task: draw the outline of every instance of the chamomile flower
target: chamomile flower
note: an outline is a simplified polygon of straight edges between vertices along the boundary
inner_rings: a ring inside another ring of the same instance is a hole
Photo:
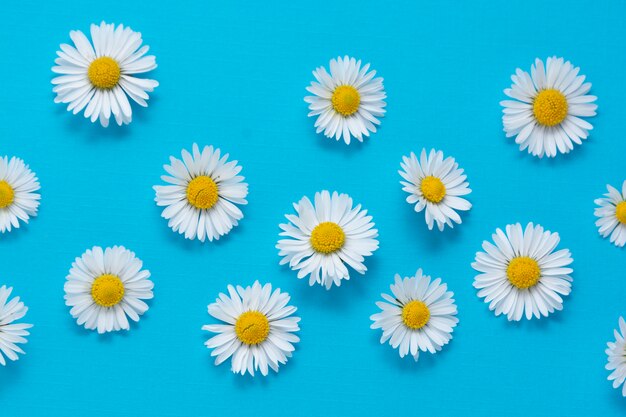
[[[537,58],[529,73],[518,68],[515,75],[510,76],[513,82],[512,87],[503,91],[511,100],[500,101],[503,108],[503,125],[507,137],[515,137],[515,141],[522,151],[526,149],[535,156],[540,158],[544,156],[554,157],[559,153],[568,153],[574,148],[574,144],[582,145],[582,140],[586,139],[593,126],[583,118],[596,115],[597,105],[592,103],[598,98],[587,94],[591,88],[591,83],[585,83],[585,76],[578,75],[580,69],[562,58],[549,57],[544,67],[544,62]]]
[[[506,226],[506,233],[499,229],[492,236],[495,245],[484,240],[482,247],[486,252],[478,252],[472,267],[481,273],[475,277],[474,287],[478,289],[478,294],[496,315],[505,314],[509,321],[520,321],[525,314],[526,319],[546,317],[553,312],[562,310],[563,296],[567,296],[571,291],[571,274],[573,270],[567,266],[574,262],[568,249],[555,250],[560,241],[559,234],[544,230],[542,226],[529,223],[524,231],[518,222],[517,224]]]
[[[377,71],[368,71],[371,64],[361,65],[361,61],[346,56],[330,60],[330,75],[324,67],[316,68],[313,74],[317,82],[313,82],[305,89],[314,95],[305,97],[305,102],[309,103],[309,117],[318,116],[315,123],[316,133],[323,132],[326,137],[338,139],[342,139],[348,145],[353,137],[362,142],[364,137],[376,132],[376,125],[380,124],[379,117],[384,117],[386,104],[384,100],[386,96],[382,78],[374,78]]]
[[[4,366],[7,359],[14,361],[19,360],[18,353],[23,354],[25,352],[17,345],[28,343],[26,338],[30,333],[26,330],[32,327],[32,324],[18,323],[14,322],[24,317],[29,309],[21,302],[19,297],[15,297],[8,301],[13,288],[3,285],[0,289],[0,364]]]
[[[622,396],[626,396],[626,384],[624,384],[626,377],[626,343],[625,339],[626,333],[626,323],[623,317],[619,317],[619,329],[615,329],[614,332],[615,342],[608,342],[606,351],[605,352],[608,357],[608,361],[605,367],[608,370],[613,372],[606,378],[610,381],[613,381],[613,388],[618,389],[621,385],[621,390]]]
[[[421,269],[417,269],[415,276],[402,279],[400,275],[395,274],[395,283],[389,286],[393,295],[381,294],[384,300],[375,303],[382,311],[369,317],[373,322],[371,329],[382,329],[383,333],[380,340],[381,344],[388,342],[394,349],[398,349],[400,357],[404,357],[410,353],[414,360],[418,360],[420,351],[434,353],[440,351],[452,338],[453,329],[458,323],[456,306],[453,297],[453,292],[447,291],[447,285],[441,282],[440,278],[431,281],[431,277],[423,274]]]
[[[40,195],[36,192],[40,189],[40,185],[36,176],[25,163],[21,159],[14,157],[10,159],[6,156],[0,158],[0,233],[10,232],[14,228],[20,228],[20,221],[27,223],[31,217],[35,217],[40,203]]]
[[[300,318],[293,315],[297,308],[287,305],[291,297],[278,289],[272,290],[271,284],[261,285],[257,280],[253,285],[245,287],[228,285],[228,295],[220,293],[216,301],[208,306],[208,313],[223,323],[206,325],[202,329],[217,334],[204,343],[211,350],[211,356],[216,356],[215,365],[219,365],[231,357],[231,370],[235,373],[255,375],[258,370],[265,376],[270,368],[277,372],[280,364],[286,364],[295,349],[294,344],[300,341],[294,333],[300,330],[298,324]]]
[[[599,206],[595,210],[595,216],[599,218],[596,222],[600,235],[605,238],[610,235],[610,242],[619,247],[623,247],[626,243],[626,181],[623,181],[621,192],[608,184],[607,186],[608,191],[603,198],[595,199],[595,204]]]
[[[324,190],[315,194],[314,206],[306,196],[294,205],[297,214],[285,215],[289,223],[279,225],[285,239],[278,240],[277,248],[281,257],[280,265],[288,263],[291,269],[298,271],[298,279],[309,275],[309,285],[320,284],[330,289],[333,284],[340,287],[341,281],[350,279],[348,266],[363,275],[367,269],[363,263],[366,256],[371,256],[378,247],[378,232],[366,210],[361,210],[361,205],[353,206],[353,201],[348,195]]]
[[[91,24],[91,43],[82,31],[70,31],[70,37],[75,45],[61,44],[52,71],[60,75],[52,80],[53,90],[57,95],[54,102],[68,104],[67,110],[76,114],[84,110],[84,116],[94,122],[99,119],[102,126],[107,127],[112,116],[118,125],[129,124],[132,119],[132,110],[128,97],[141,106],[147,107],[148,93],[160,84],[155,80],[135,77],[136,75],[148,72],[157,67],[154,55],[145,56],[150,47],[142,45],[142,34],[122,25],[107,24],[103,22],[99,25]]]
[[[457,211],[468,211],[472,205],[465,199],[461,197],[472,193],[463,170],[459,168],[454,158],[450,157],[444,158],[443,152],[432,149],[429,154],[423,148],[419,161],[412,151],[409,157],[404,156],[399,173],[405,181],[401,181],[403,188],[409,195],[405,200],[410,204],[415,204],[415,212],[424,211],[426,224],[431,231],[435,223],[441,232],[447,224],[451,229],[455,223],[461,224],[462,220]]]
[[[171,185],[154,186],[156,193],[155,200],[158,206],[164,206],[162,217],[169,220],[167,225],[174,231],[185,235],[186,239],[197,239],[204,243],[205,238],[212,242],[229,233],[244,216],[238,205],[247,205],[248,184],[243,182],[245,177],[238,175],[242,168],[236,161],[228,161],[229,154],[221,155],[221,150],[206,145],[200,153],[198,145],[194,143],[190,154],[187,150],[182,150],[182,160],[170,156],[170,165],[163,165],[169,176],[165,175],[160,178]]]
[[[97,329],[98,333],[102,333],[122,330],[130,330],[128,318],[136,322],[148,309],[148,305],[142,300],[153,299],[153,282],[149,280],[150,272],[142,268],[143,264],[133,253],[122,246],[115,246],[104,250],[97,246],[86,252],[73,263],[64,286],[66,305],[71,307],[70,314],[77,319],[77,324],[81,325],[90,330]]]

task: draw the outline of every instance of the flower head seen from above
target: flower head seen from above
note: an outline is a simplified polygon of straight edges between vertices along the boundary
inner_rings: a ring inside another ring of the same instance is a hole
[[[381,344],[388,342],[394,349],[398,349],[400,357],[404,357],[410,353],[414,360],[418,360],[420,351],[434,353],[440,351],[452,338],[453,328],[458,324],[457,313],[457,308],[454,302],[453,293],[447,290],[447,285],[442,283],[440,277],[432,281],[430,276],[423,275],[422,270],[418,269],[415,276],[402,279],[400,275],[396,274],[395,283],[390,286],[392,295],[381,294],[384,300],[375,303],[382,311],[369,317],[373,322],[371,329],[382,329],[383,333],[380,340]]]
[[[562,58],[549,57],[544,67],[544,62],[537,58],[529,73],[518,68],[511,78],[513,82],[511,88],[503,90],[505,94],[513,100],[502,100],[504,129],[507,137],[514,137],[521,150],[527,149],[529,153],[540,158],[544,156],[554,157],[559,153],[568,153],[574,148],[574,144],[581,144],[593,126],[583,118],[596,115],[597,105],[593,103],[598,98],[587,94],[591,88],[591,83],[585,83],[585,76],[578,75],[580,69]]]
[[[605,238],[610,235],[610,242],[619,247],[623,247],[626,243],[626,179],[622,185],[621,192],[617,189],[607,184],[608,193],[601,198],[595,200],[595,204],[599,206],[595,210],[595,216],[599,218],[596,222],[600,235]]]
[[[70,314],[77,319],[77,324],[81,325],[90,330],[96,329],[100,333],[130,329],[128,318],[136,322],[148,310],[148,306],[143,300],[153,299],[153,282],[149,280],[150,272],[142,268],[143,264],[133,253],[122,246],[114,246],[104,250],[97,246],[86,252],[73,263],[64,287],[66,305],[71,307]]]
[[[461,224],[462,220],[457,211],[467,211],[472,207],[471,203],[461,197],[471,193],[463,168],[461,170],[453,157],[444,158],[443,152],[432,149],[429,154],[423,148],[419,161],[412,151],[409,157],[403,156],[401,164],[402,170],[398,171],[404,181],[400,181],[404,189],[410,195],[405,200],[410,204],[415,204],[415,212],[424,211],[426,223],[431,231],[435,223],[441,232],[447,224],[451,229],[455,223]]]
[[[155,186],[156,196],[155,200],[158,206],[165,206],[161,216],[168,220],[168,226],[174,231],[184,235],[188,239],[197,239],[204,243],[206,238],[210,241],[217,240],[231,231],[243,217],[243,213],[238,206],[247,204],[248,184],[244,182],[244,177],[239,175],[242,168],[236,161],[228,161],[229,154],[221,155],[221,150],[206,145],[201,152],[198,145],[194,143],[190,154],[187,150],[182,150],[182,160],[170,156],[170,165],[164,165],[164,169],[170,175],[165,175],[160,178],[170,185]]]
[[[102,126],[107,127],[112,116],[118,125],[129,124],[132,119],[132,110],[128,97],[141,106],[147,107],[148,93],[153,91],[159,84],[155,80],[136,77],[136,75],[148,72],[157,67],[154,55],[145,56],[150,47],[143,45],[141,34],[121,25],[107,24],[103,22],[99,25],[91,24],[91,43],[82,31],[70,31],[70,37],[75,45],[61,44],[52,71],[60,75],[52,80],[53,90],[57,95],[54,102],[68,104],[67,110],[76,114],[84,110],[84,116],[94,122],[99,119]]]
[[[24,354],[24,351],[17,345],[28,343],[25,337],[29,335],[28,329],[32,327],[32,324],[20,323],[14,323],[18,320],[24,317],[29,309],[21,302],[19,297],[15,297],[9,300],[13,288],[3,285],[0,289],[0,364],[4,366],[7,359],[14,361],[18,360],[18,353]]]
[[[300,318],[292,315],[298,309],[289,305],[290,295],[277,289],[272,291],[272,284],[261,285],[257,280],[252,286],[245,287],[228,285],[228,295],[220,293],[216,301],[208,306],[208,314],[223,323],[206,325],[202,329],[217,334],[204,343],[211,350],[211,356],[216,356],[215,365],[219,365],[232,356],[231,369],[235,373],[255,375],[255,371],[259,370],[266,377],[270,368],[277,372],[280,364],[285,364],[295,349],[294,344],[300,341],[294,333],[300,330],[299,325]]]
[[[23,160],[15,157],[9,158],[6,156],[0,158],[0,233],[10,232],[14,228],[20,228],[20,222],[28,223],[29,219],[37,215],[37,211],[40,203],[40,194],[36,192],[40,189],[40,185],[36,176],[24,162]]]
[[[626,333],[626,323],[623,317],[619,317],[619,328],[614,330],[615,342],[607,342],[607,348],[605,352],[608,358],[606,369],[613,372],[606,378],[610,381],[613,381],[613,388],[618,389],[621,385],[621,395],[626,397],[626,384],[624,384],[626,377],[626,343],[625,339]]]
[[[316,133],[323,132],[326,137],[333,138],[337,140],[343,139],[346,144],[350,144],[352,137],[363,142],[363,137],[376,132],[376,125],[380,124],[379,117],[383,117],[385,113],[385,93],[382,78],[375,78],[376,71],[368,71],[370,64],[361,66],[361,61],[346,56],[330,60],[330,75],[324,67],[317,68],[313,73],[316,80],[306,89],[313,95],[304,97],[309,106],[309,117],[318,116],[315,123]]]
[[[474,287],[479,290],[478,294],[496,315],[505,314],[509,321],[520,321],[525,314],[526,319],[546,317],[553,312],[562,310],[563,297],[571,293],[572,269],[567,266],[574,262],[568,249],[555,250],[560,241],[559,234],[544,230],[542,226],[529,223],[524,231],[519,223],[517,224],[506,226],[506,233],[499,228],[492,237],[495,244],[484,241],[482,246],[485,252],[478,252],[472,267],[481,273],[475,277]]]
[[[362,274],[367,270],[363,262],[366,256],[371,256],[378,247],[378,232],[366,210],[361,210],[361,205],[353,206],[353,201],[348,195],[324,190],[315,194],[314,206],[306,196],[294,205],[297,214],[286,215],[288,223],[278,225],[282,231],[279,236],[286,237],[278,241],[277,248],[281,257],[280,265],[288,263],[291,269],[298,271],[298,279],[309,275],[309,285],[320,284],[329,289],[334,285],[340,286],[342,280],[350,279],[348,266]]]

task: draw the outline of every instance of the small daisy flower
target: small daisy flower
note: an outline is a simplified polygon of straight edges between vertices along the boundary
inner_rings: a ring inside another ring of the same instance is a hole
[[[426,224],[431,231],[435,223],[441,232],[447,224],[451,229],[455,223],[461,224],[462,220],[457,211],[468,211],[473,206],[467,200],[460,197],[472,193],[463,170],[459,168],[453,157],[444,158],[443,152],[432,149],[427,157],[426,149],[422,149],[419,162],[413,151],[409,157],[404,156],[399,173],[405,181],[401,181],[403,188],[409,195],[405,200],[410,204],[415,204],[415,212],[424,211]]]
[[[306,96],[304,100],[309,104],[309,117],[318,116],[315,123],[316,133],[324,132],[324,136],[338,140],[343,139],[346,144],[350,144],[351,138],[355,138],[362,142],[364,137],[376,132],[376,125],[380,124],[379,117],[384,117],[386,104],[384,100],[386,96],[383,85],[383,78],[375,78],[376,71],[368,71],[370,63],[361,67],[361,61],[346,56],[330,60],[330,75],[324,67],[316,68],[313,74],[317,82],[312,82],[310,86],[306,88],[313,96]]]
[[[136,77],[135,75],[151,71],[157,67],[154,55],[145,56],[150,47],[142,45],[142,34],[122,25],[107,24],[103,22],[99,25],[91,24],[91,43],[82,31],[70,31],[70,37],[75,45],[61,44],[52,71],[60,75],[52,80],[53,90],[57,95],[54,102],[68,104],[67,110],[76,114],[84,110],[84,116],[94,122],[98,119],[103,127],[107,127],[112,116],[118,125],[129,124],[132,119],[132,111],[128,97],[141,106],[147,107],[148,93],[160,84],[154,80]]]
[[[297,215],[286,215],[289,223],[278,225],[282,230],[280,236],[287,237],[278,241],[279,256],[283,257],[280,262],[281,266],[288,263],[291,269],[298,271],[298,279],[309,275],[309,285],[319,284],[325,286],[328,291],[334,284],[340,287],[341,281],[350,279],[348,266],[363,275],[367,269],[363,263],[366,256],[371,256],[378,247],[378,232],[366,210],[361,210],[361,205],[353,206],[353,201],[348,195],[324,190],[315,194],[314,206],[306,196],[294,205]]]
[[[421,269],[417,269],[415,276],[402,278],[396,273],[395,278],[395,283],[390,286],[393,296],[386,294],[381,294],[385,301],[375,303],[382,311],[369,317],[373,322],[371,329],[382,329],[383,333],[380,340],[381,344],[388,342],[394,349],[398,349],[400,357],[404,357],[410,353],[417,362],[420,351],[434,353],[440,351],[452,338],[453,329],[458,323],[456,306],[453,297],[453,292],[447,291],[447,285],[442,283],[440,278],[431,281],[431,277],[423,274]]]
[[[595,216],[599,218],[596,222],[600,235],[605,238],[610,235],[610,242],[619,247],[623,247],[626,243],[626,181],[623,181],[621,193],[614,187],[607,185],[608,192],[603,198],[595,199],[595,204],[599,206],[595,210]]]
[[[582,118],[596,115],[597,105],[592,103],[598,98],[587,94],[591,88],[591,83],[584,83],[585,76],[578,74],[580,69],[562,58],[551,57],[547,59],[545,67],[543,61],[537,58],[531,68],[531,73],[517,69],[516,74],[511,77],[513,83],[510,89],[505,89],[504,93],[514,100],[505,100],[500,103],[503,107],[503,125],[507,137],[515,137],[516,143],[520,145],[520,150],[525,150],[540,158],[544,156],[554,157],[559,153],[568,153],[574,148],[574,144],[582,144],[582,140],[586,139],[593,126]]]
[[[24,317],[29,309],[21,302],[19,297],[15,297],[8,301],[13,288],[3,285],[0,289],[0,365],[6,366],[6,358],[12,361],[19,360],[18,353],[24,354],[24,351],[17,345],[28,343],[26,338],[30,333],[26,330],[34,326],[32,324],[20,323],[13,323]]]
[[[212,242],[229,233],[244,216],[238,205],[247,205],[248,184],[243,182],[245,177],[238,175],[243,168],[234,161],[228,161],[229,154],[221,155],[220,149],[215,149],[211,146],[205,146],[201,153],[198,146],[194,142],[191,155],[187,150],[182,150],[182,160],[170,156],[170,165],[164,165],[164,169],[171,176],[165,175],[160,178],[171,185],[153,187],[157,194],[155,200],[158,206],[164,206],[162,217],[169,220],[168,225],[173,231],[184,234],[186,239],[197,239],[203,242],[207,239]]]
[[[495,245],[484,240],[482,247],[486,252],[478,252],[472,267],[481,273],[475,277],[473,286],[479,290],[478,294],[496,315],[505,314],[509,321],[520,321],[525,313],[526,319],[546,317],[553,312],[562,310],[563,296],[567,296],[571,291],[571,274],[573,270],[567,266],[573,262],[570,251],[566,249],[554,251],[560,241],[559,234],[544,230],[542,226],[529,223],[524,231],[518,222],[517,225],[506,225],[506,234],[499,228],[492,236]]]
[[[40,194],[36,192],[40,189],[40,185],[36,176],[20,158],[13,157],[9,160],[7,156],[0,157],[0,232],[4,233],[20,226],[20,220],[26,224],[31,217],[35,217],[40,203]]]
[[[66,305],[71,307],[70,314],[77,319],[77,324],[81,325],[90,330],[97,329],[98,333],[102,333],[122,330],[130,330],[128,318],[136,322],[148,309],[148,305],[142,300],[153,299],[153,282],[149,280],[150,272],[142,269],[143,262],[136,257],[134,253],[121,246],[115,246],[104,250],[97,246],[86,252],[73,263],[64,287]]]
[[[297,311],[296,307],[287,305],[290,300],[290,295],[277,289],[272,292],[271,284],[262,285],[257,281],[250,287],[228,286],[228,295],[221,293],[216,301],[208,306],[208,314],[224,323],[205,325],[202,329],[217,334],[204,343],[211,350],[211,356],[216,356],[215,365],[219,365],[232,356],[231,370],[235,373],[255,375],[255,371],[259,370],[263,376],[267,376],[269,367],[277,373],[280,364],[284,365],[291,356],[299,339],[294,333],[300,330],[298,324],[300,318],[292,315]]]
[[[608,342],[606,351],[605,352],[608,357],[608,361],[605,367],[608,370],[613,372],[606,378],[610,381],[613,381],[613,388],[618,389],[621,385],[622,396],[626,396],[626,384],[624,384],[626,377],[626,343],[625,339],[626,331],[626,323],[623,317],[619,317],[619,329],[615,329],[614,332],[615,342]]]

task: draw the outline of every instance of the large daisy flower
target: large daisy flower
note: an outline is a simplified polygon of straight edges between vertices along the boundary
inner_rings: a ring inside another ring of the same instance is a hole
[[[544,156],[555,157],[558,153],[569,153],[574,147],[574,143],[579,144],[588,137],[588,131],[594,127],[582,117],[595,116],[597,105],[592,103],[598,98],[587,94],[591,88],[591,83],[584,83],[585,76],[578,74],[580,69],[562,58],[551,57],[547,59],[545,67],[543,61],[537,58],[529,73],[518,68],[511,78],[513,83],[510,89],[505,89],[504,93],[514,100],[505,100],[500,103],[503,107],[503,125],[507,137],[515,137],[516,143],[520,145],[520,150],[525,150],[540,158]]]
[[[368,71],[370,63],[361,67],[361,61],[346,56],[330,60],[330,75],[324,67],[316,68],[313,74],[317,82],[312,82],[310,86],[306,88],[313,96],[306,96],[304,100],[309,104],[309,117],[318,116],[315,123],[316,133],[324,132],[324,136],[338,140],[342,138],[346,144],[350,144],[351,138],[355,138],[362,142],[364,137],[376,132],[376,125],[380,124],[378,117],[384,116],[386,104],[384,100],[386,96],[383,85],[383,78],[375,78],[376,71]]]
[[[228,233],[244,217],[237,205],[247,205],[248,184],[243,182],[245,177],[238,175],[242,168],[236,161],[228,161],[229,153],[221,156],[220,149],[215,149],[211,146],[205,146],[201,152],[194,142],[191,155],[187,150],[182,150],[182,160],[170,156],[170,165],[163,165],[169,176],[165,175],[160,178],[171,185],[155,186],[157,206],[165,206],[161,216],[169,220],[168,225],[173,231],[184,234],[187,239],[197,239],[203,242],[206,238],[210,241],[216,240]]]
[[[610,381],[613,381],[613,388],[617,389],[621,386],[621,391],[623,396],[626,396],[626,384],[624,384],[626,377],[626,343],[625,339],[626,333],[626,323],[623,317],[619,317],[619,330],[615,328],[614,332],[615,342],[608,342],[606,351],[605,352],[608,357],[608,361],[605,367],[608,370],[613,372],[606,378]]]
[[[220,293],[216,301],[208,306],[208,314],[224,323],[206,325],[201,328],[217,334],[204,343],[211,350],[211,356],[216,356],[215,365],[219,365],[232,356],[231,367],[232,371],[243,375],[247,372],[253,376],[258,369],[264,376],[268,374],[268,367],[278,372],[279,364],[285,364],[295,349],[294,345],[300,338],[293,333],[300,330],[298,324],[300,318],[291,315],[298,309],[287,305],[291,297],[278,289],[272,290],[271,284],[262,285],[257,281],[250,287],[228,286],[228,295]]]
[[[369,317],[373,322],[371,329],[382,329],[383,333],[380,340],[381,344],[388,342],[394,349],[398,349],[400,357],[404,357],[410,353],[417,362],[420,351],[434,353],[441,350],[452,338],[453,328],[459,323],[456,317],[457,309],[453,297],[453,292],[447,291],[447,285],[442,283],[440,278],[431,281],[431,277],[423,274],[421,269],[417,269],[415,276],[402,279],[400,275],[395,274],[395,283],[389,286],[393,295],[381,294],[384,300],[376,303],[382,311]]]
[[[595,216],[599,218],[596,222],[596,225],[599,229],[599,233],[605,238],[610,235],[610,242],[619,247],[623,247],[626,243],[626,181],[623,181],[621,192],[612,186],[607,185],[608,193],[602,198],[596,199],[594,203],[600,206],[595,209]]]
[[[403,188],[409,195],[405,200],[410,204],[415,204],[415,212],[425,211],[425,220],[430,231],[436,223],[441,232],[447,224],[451,229],[455,223],[461,224],[462,220],[457,211],[468,211],[472,205],[465,199],[460,197],[472,193],[463,170],[459,168],[453,157],[444,158],[443,152],[432,149],[429,154],[423,148],[419,161],[412,151],[409,157],[404,156],[399,173],[405,181],[401,181]]]
[[[291,268],[298,271],[298,279],[309,275],[309,285],[320,284],[329,289],[334,285],[340,286],[343,279],[349,280],[348,265],[362,275],[367,269],[364,264],[364,259],[378,249],[378,232],[366,210],[361,210],[361,204],[354,207],[352,199],[346,194],[330,193],[325,190],[315,194],[314,206],[306,196],[294,205],[297,214],[286,215],[289,223],[278,225],[282,230],[280,236],[287,237],[278,241],[277,248],[281,257],[280,265],[288,263]]]
[[[145,56],[150,47],[142,45],[142,34],[122,25],[107,24],[103,22],[99,26],[91,24],[91,43],[82,31],[70,31],[70,37],[75,45],[61,44],[52,71],[60,75],[52,80],[53,90],[56,94],[55,102],[68,104],[67,110],[76,114],[84,110],[84,116],[94,122],[99,119],[102,126],[107,127],[112,115],[118,125],[129,124],[132,119],[132,111],[128,96],[140,106],[147,107],[148,93],[160,84],[154,80],[134,76],[157,68],[154,55]]]
[[[19,360],[18,353],[24,354],[24,351],[17,345],[28,343],[25,337],[30,334],[26,329],[32,328],[32,324],[20,323],[13,323],[24,317],[29,309],[21,302],[19,297],[15,297],[8,301],[13,288],[3,285],[0,289],[0,364],[4,366],[7,363],[5,357],[13,361]]]
[[[554,251],[560,241],[559,234],[544,230],[542,226],[529,223],[524,231],[518,222],[517,225],[506,225],[506,233],[499,229],[492,236],[495,245],[485,241],[482,246],[485,252],[478,252],[472,267],[481,273],[475,277],[474,287],[478,289],[478,296],[488,303],[490,310],[495,311],[495,315],[506,314],[509,321],[520,321],[524,315],[529,320],[533,317],[547,316],[557,310],[562,310],[563,296],[567,296],[571,291],[571,274],[573,270],[567,266],[573,262],[570,251],[566,249]]]
[[[153,299],[153,282],[149,280],[150,272],[142,269],[143,263],[134,253],[121,246],[103,249],[96,246],[86,252],[73,263],[64,287],[66,305],[71,307],[70,314],[77,319],[77,324],[91,330],[97,329],[98,333],[102,333],[122,330],[129,330],[129,318],[137,322],[140,316],[148,310],[148,305],[142,300]]]
[[[13,157],[9,160],[7,156],[0,157],[0,233],[9,232],[14,228],[19,228],[21,221],[28,224],[29,218],[37,215],[37,211],[40,203],[40,195],[36,192],[40,189],[40,185],[36,176],[20,158]]]

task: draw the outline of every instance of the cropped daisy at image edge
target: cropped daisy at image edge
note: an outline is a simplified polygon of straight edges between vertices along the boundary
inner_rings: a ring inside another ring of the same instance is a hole
[[[0,233],[10,232],[14,228],[19,228],[21,222],[28,223],[31,217],[36,217],[41,197],[37,191],[41,188],[36,174],[32,172],[22,159],[14,157],[9,158],[6,156],[0,158]]]
[[[26,315],[28,309],[20,299],[19,297],[10,298],[13,288],[5,285],[0,287],[0,365],[5,366],[7,363],[7,359],[16,362],[19,358],[18,354],[22,354],[26,353],[17,345],[28,343],[26,337],[31,334],[26,330],[34,326],[32,324],[22,323],[15,323]]]
[[[626,322],[623,317],[619,317],[618,328],[614,330],[615,341],[609,342],[607,344],[607,348],[605,352],[607,355],[607,363],[605,368],[611,372],[607,379],[612,382],[613,388],[620,389],[622,396],[626,397],[626,384],[624,384],[626,377],[626,343],[625,339],[626,335]]]
[[[599,206],[595,209],[594,214],[599,219],[595,222],[600,235],[605,238],[609,237],[611,243],[619,247],[624,247],[626,244],[626,180],[622,183],[621,191],[607,184],[608,192],[601,198],[595,199],[595,204]]]

